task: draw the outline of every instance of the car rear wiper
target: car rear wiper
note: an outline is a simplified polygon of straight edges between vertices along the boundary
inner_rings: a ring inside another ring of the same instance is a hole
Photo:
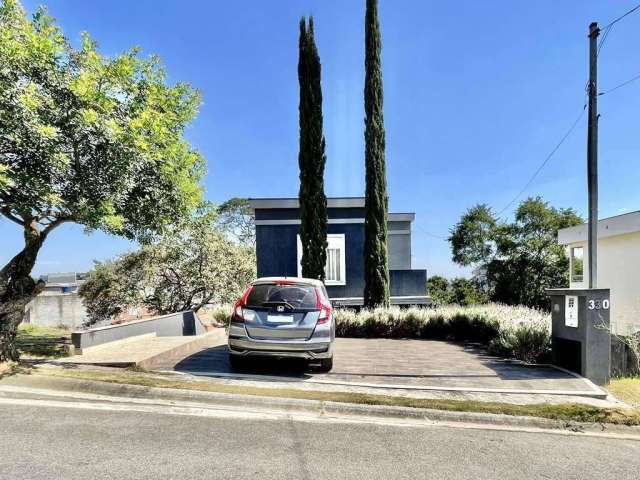
[[[280,300],[282,301],[270,301],[262,302],[262,305],[283,305],[292,310],[294,310],[297,308],[285,300]]]

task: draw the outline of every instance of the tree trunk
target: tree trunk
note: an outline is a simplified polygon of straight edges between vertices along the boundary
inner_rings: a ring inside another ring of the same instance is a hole
[[[36,282],[31,276],[31,272],[46,235],[39,231],[35,222],[25,226],[24,236],[25,240],[25,248],[15,256],[11,260],[0,272],[0,361],[18,360],[19,356],[15,342],[18,325],[23,321],[25,306],[44,289],[44,281]]]

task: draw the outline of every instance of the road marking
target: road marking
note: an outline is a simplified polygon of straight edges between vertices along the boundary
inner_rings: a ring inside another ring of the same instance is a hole
[[[640,441],[640,431],[637,435],[602,432],[576,432],[568,430],[553,430],[541,428],[473,423],[438,421],[426,419],[406,419],[330,414],[321,411],[317,412],[287,412],[265,409],[254,409],[248,410],[246,406],[236,408],[228,406],[213,406],[183,402],[179,406],[173,401],[117,397],[110,397],[92,394],[76,394],[70,396],[60,392],[35,389],[24,389],[35,395],[39,391],[50,397],[72,399],[72,400],[58,400],[31,398],[0,397],[0,405],[29,406],[34,407],[123,412],[136,412],[154,414],[189,416],[257,421],[280,421],[287,420],[307,423],[362,424],[404,428],[449,428],[471,430],[498,431],[601,438]],[[12,388],[13,393],[18,393],[18,388]],[[3,387],[2,391],[9,393],[7,387]],[[86,401],[73,400],[82,398]]]

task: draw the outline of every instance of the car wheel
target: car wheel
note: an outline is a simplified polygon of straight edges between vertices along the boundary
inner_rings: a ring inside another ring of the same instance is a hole
[[[330,372],[333,367],[333,357],[328,357],[330,358],[321,359],[320,362],[320,371],[323,372]]]

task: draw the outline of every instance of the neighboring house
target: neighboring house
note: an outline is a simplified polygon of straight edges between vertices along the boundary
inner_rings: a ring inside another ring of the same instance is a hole
[[[81,299],[77,292],[79,286],[89,275],[85,273],[54,273],[41,276],[41,280],[45,281],[45,287],[42,293],[33,299],[26,307],[23,322],[31,325],[75,328],[83,324],[87,317],[86,311]]]
[[[328,241],[325,285],[332,301],[337,305],[354,306],[363,305],[364,277],[364,197],[351,198],[331,198],[327,199],[328,225]],[[257,277],[282,276],[301,277],[300,264],[302,249],[298,233],[300,225],[298,198],[265,198],[250,200],[256,227]],[[411,269],[411,225],[415,217],[415,213],[390,213],[388,217],[388,237],[391,303],[401,305],[429,305],[431,301],[426,292],[426,269]]]
[[[610,289],[610,315],[613,334],[626,335],[640,330],[640,211],[598,220],[597,287]],[[570,288],[588,288],[589,265],[587,251],[587,224],[561,229],[558,233],[558,243],[566,246],[570,262]]]

